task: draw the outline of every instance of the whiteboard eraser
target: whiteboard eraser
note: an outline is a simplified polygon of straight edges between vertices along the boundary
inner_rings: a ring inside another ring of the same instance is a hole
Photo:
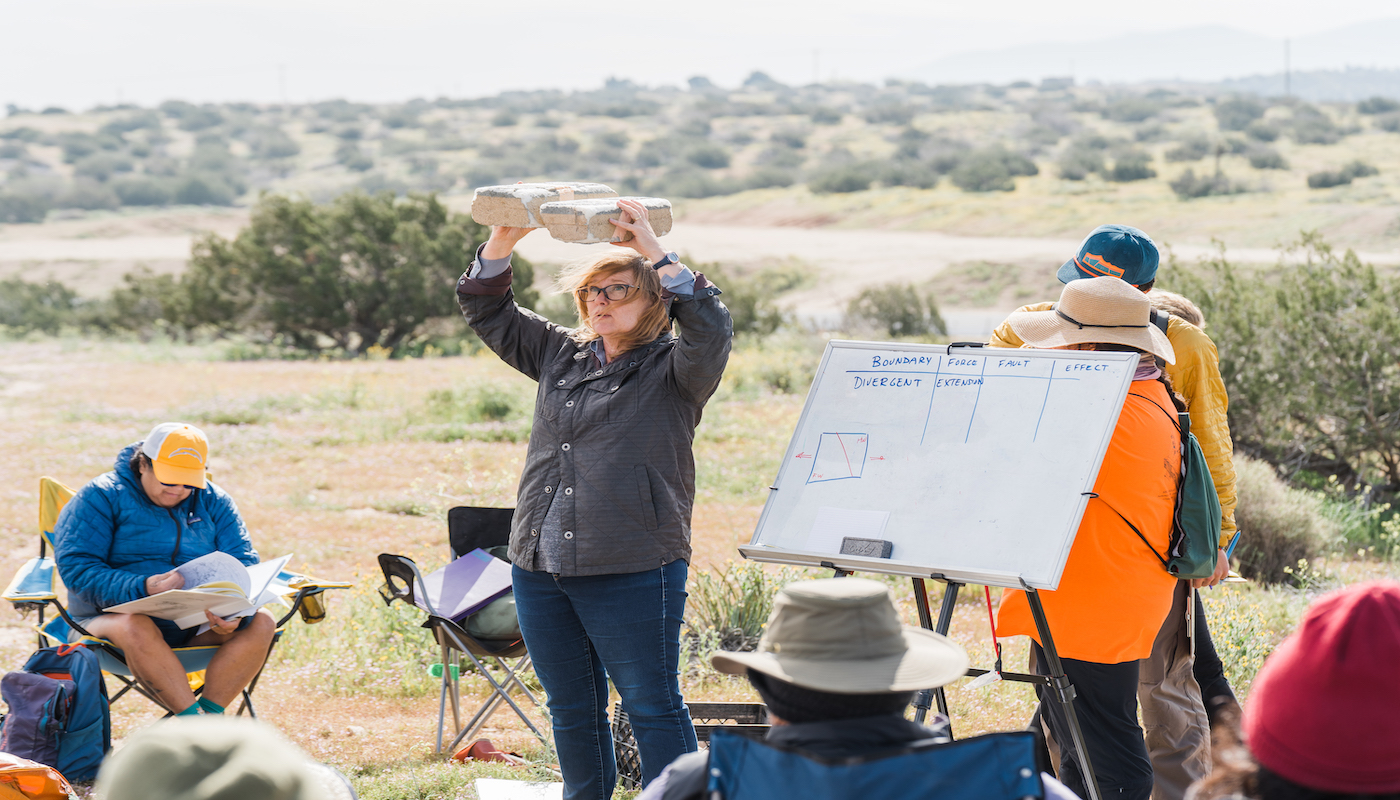
[[[892,553],[892,541],[851,537],[843,537],[840,554],[885,559],[890,558]]]

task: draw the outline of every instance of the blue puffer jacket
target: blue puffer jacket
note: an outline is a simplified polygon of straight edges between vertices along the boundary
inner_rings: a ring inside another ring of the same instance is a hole
[[[129,464],[141,441],[122,449],[113,471],[100,476],[83,487],[62,510],[54,530],[55,557],[61,579],[69,591],[69,611],[79,618],[101,614],[101,609],[147,596],[145,579],[217,550],[227,553],[249,566],[260,561],[232,499],[210,481],[205,490],[194,490],[176,509],[164,509],[151,502]]]

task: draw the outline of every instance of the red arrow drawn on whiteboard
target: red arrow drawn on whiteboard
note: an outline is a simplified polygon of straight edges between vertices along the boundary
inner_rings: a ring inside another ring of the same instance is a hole
[[[812,458],[812,456],[801,452],[798,452],[800,453],[796,455],[796,458]]]

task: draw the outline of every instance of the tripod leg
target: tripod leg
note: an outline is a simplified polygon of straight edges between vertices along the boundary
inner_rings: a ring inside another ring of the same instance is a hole
[[[948,581],[944,594],[935,631],[940,634],[947,635],[950,629],[952,617],[956,606],[957,595],[962,584],[954,581]],[[943,687],[939,687],[934,690],[934,695],[939,713],[950,719],[947,705],[945,692]],[[950,738],[952,737],[951,719],[948,730]]]

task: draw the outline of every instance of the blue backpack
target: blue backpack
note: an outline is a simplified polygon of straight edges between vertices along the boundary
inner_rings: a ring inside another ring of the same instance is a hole
[[[0,725],[0,750],[53,767],[71,781],[87,781],[95,778],[104,756],[110,748],[111,733],[108,698],[97,654],[82,645],[67,645],[41,649],[33,653],[20,672],[10,672],[0,679],[0,695],[10,709]]]
[[[808,800],[906,800],[911,797],[925,797],[943,800],[1025,800],[1044,797],[1044,787],[1036,763],[1034,733],[1022,732],[988,734],[948,743],[917,744],[883,753],[827,760],[806,752],[753,740],[720,730],[711,735],[707,797],[725,800],[768,800],[779,797],[799,797]]]

